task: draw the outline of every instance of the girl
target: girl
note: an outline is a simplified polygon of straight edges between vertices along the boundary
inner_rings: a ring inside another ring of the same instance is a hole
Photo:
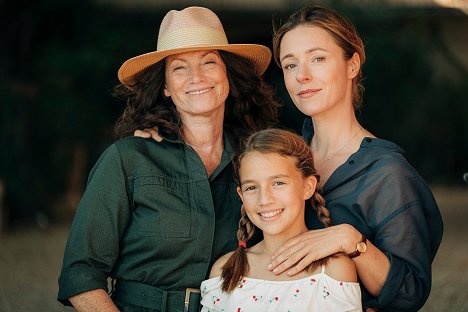
[[[305,222],[305,201],[310,199],[311,205],[322,224],[327,227],[331,224],[328,211],[324,206],[324,200],[317,188],[318,176],[314,167],[311,150],[300,136],[288,131],[276,129],[268,129],[256,133],[250,136],[237,160],[236,167],[240,182],[237,191],[243,203],[237,236],[240,244],[236,250],[222,257],[213,265],[209,280],[204,281],[201,286],[203,311],[361,311],[361,294],[353,261],[346,256],[339,254],[327,257],[312,264],[293,277],[283,274],[276,275],[267,269],[267,265],[275,251],[287,240],[308,231]],[[246,243],[253,235],[254,225],[263,231],[263,240],[250,248],[246,248]]]

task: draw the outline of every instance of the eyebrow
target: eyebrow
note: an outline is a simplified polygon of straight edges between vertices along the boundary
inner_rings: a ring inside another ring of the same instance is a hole
[[[322,48],[316,47],[317,48],[313,48],[306,50],[306,54],[309,54],[316,51],[324,51],[326,52],[327,50]],[[285,56],[280,59],[280,63],[285,59],[287,58],[294,57],[294,55],[290,53],[290,54],[285,55]]]
[[[289,178],[289,175],[285,174],[278,174],[280,175],[276,175],[268,177],[268,179],[286,178]],[[249,183],[255,183],[255,180],[249,179],[245,180],[243,180],[240,182],[240,186],[241,185]]]

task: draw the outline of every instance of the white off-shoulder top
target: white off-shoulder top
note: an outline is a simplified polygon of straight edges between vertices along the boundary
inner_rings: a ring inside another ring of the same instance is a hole
[[[203,281],[201,285],[202,303],[202,312],[261,312],[265,311],[272,312],[305,312],[318,311],[322,312],[357,311],[362,311],[360,283],[338,281],[326,274],[323,265],[321,272],[302,279],[285,281],[276,281],[264,280],[246,277],[242,280],[234,291],[230,293],[221,292],[221,285],[222,281],[220,277],[216,277]]]

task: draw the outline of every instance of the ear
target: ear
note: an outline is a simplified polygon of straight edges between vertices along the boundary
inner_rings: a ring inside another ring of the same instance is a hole
[[[304,179],[304,200],[307,200],[311,198],[315,192],[317,184],[317,178],[314,176],[310,176]]]
[[[167,87],[167,85],[165,85],[163,90],[164,94],[166,97],[170,97],[170,93]]]
[[[349,79],[353,79],[356,77],[360,70],[360,66],[361,64],[359,55],[356,51],[351,58],[347,61],[348,65],[348,77]]]
[[[236,189],[237,192],[242,201],[243,201],[243,197],[242,192],[240,187],[238,186]]]

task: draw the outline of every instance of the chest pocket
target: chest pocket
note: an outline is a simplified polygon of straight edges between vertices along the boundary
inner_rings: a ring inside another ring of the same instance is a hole
[[[142,236],[151,236],[171,238],[185,238],[190,236],[191,216],[191,207],[188,194],[189,190],[189,183],[186,181],[178,181],[170,180],[164,177],[158,177],[142,177],[134,179],[134,219],[138,228],[138,233]]]

